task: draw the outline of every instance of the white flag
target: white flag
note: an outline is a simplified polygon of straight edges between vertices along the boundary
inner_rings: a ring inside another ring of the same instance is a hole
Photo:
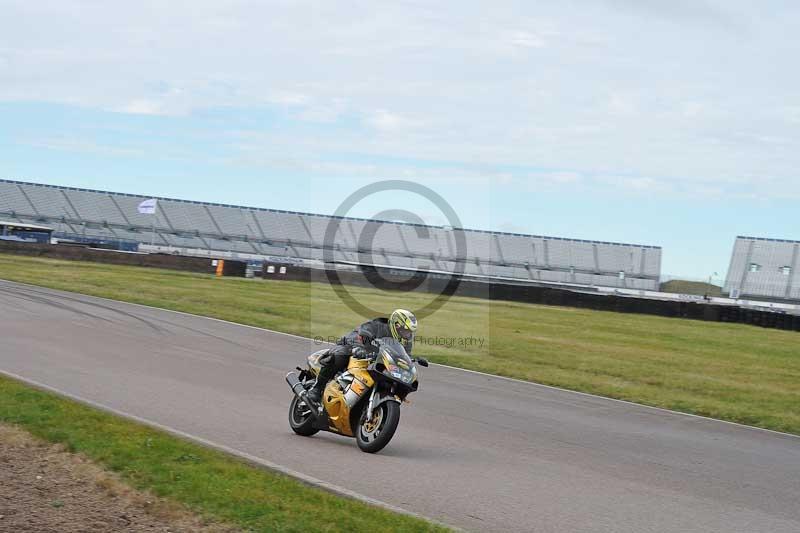
[[[138,212],[142,214],[155,214],[157,207],[157,199],[149,199],[141,202],[138,206]]]

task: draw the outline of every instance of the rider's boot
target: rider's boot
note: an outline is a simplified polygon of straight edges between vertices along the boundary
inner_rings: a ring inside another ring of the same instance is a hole
[[[336,370],[331,366],[321,366],[315,382],[311,389],[308,390],[307,395],[308,399],[317,404],[321,404],[322,395],[327,384],[334,376]]]

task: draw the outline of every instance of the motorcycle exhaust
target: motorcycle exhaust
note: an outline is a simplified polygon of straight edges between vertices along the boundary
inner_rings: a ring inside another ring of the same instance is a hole
[[[317,419],[322,411],[322,407],[308,398],[307,395],[307,391],[294,372],[289,372],[286,376],[286,381],[294,394],[308,405],[312,407],[311,412]]]
[[[289,372],[286,376],[286,381],[295,395],[304,400],[306,395],[306,390],[302,383],[299,380],[297,376],[294,372]]]

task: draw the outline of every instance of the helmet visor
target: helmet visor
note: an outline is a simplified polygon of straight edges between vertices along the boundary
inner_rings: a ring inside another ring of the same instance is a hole
[[[408,341],[413,339],[414,335],[413,331],[407,328],[403,327],[397,327],[397,331],[399,336],[404,340]]]

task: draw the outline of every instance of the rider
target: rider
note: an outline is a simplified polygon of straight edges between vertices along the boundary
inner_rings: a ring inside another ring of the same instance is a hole
[[[379,338],[392,337],[403,344],[406,351],[410,356],[412,350],[414,337],[418,324],[415,315],[410,311],[403,309],[395,309],[388,318],[377,318],[364,323],[349,333],[340,338],[336,345],[319,359],[321,367],[314,385],[307,393],[309,399],[314,402],[319,403],[326,385],[337,373],[346,369],[351,355],[358,357],[364,357],[372,348],[372,341]]]

